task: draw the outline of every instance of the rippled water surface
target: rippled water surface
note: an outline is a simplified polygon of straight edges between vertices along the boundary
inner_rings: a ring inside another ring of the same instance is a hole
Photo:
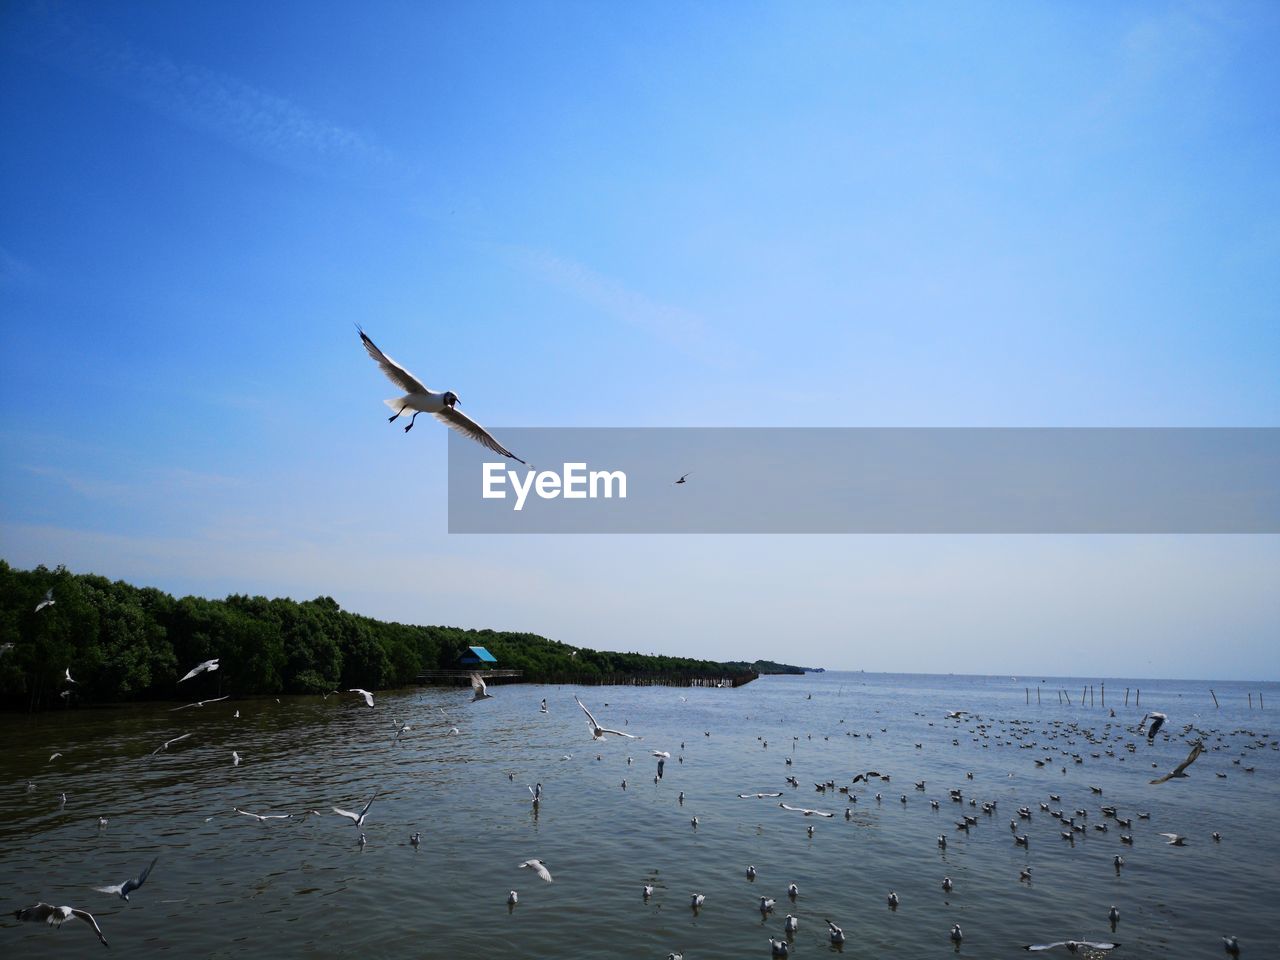
[[[792,956],[831,956],[824,917],[844,927],[850,957],[949,957],[951,924],[963,927],[962,957],[1026,957],[1020,946],[1072,937],[1119,941],[1116,957],[1221,957],[1223,934],[1239,935],[1244,957],[1280,957],[1277,730],[1280,685],[1108,680],[1106,708],[1079,704],[1082,681],[832,673],[761,679],[740,689],[501,686],[491,700],[471,705],[468,691],[429,688],[379,695],[375,710],[353,705],[354,696],[229,701],[174,713],[159,705],[2,717],[6,749],[0,756],[0,879],[8,911],[41,900],[91,909],[115,951],[221,957],[435,956],[608,957],[766,957],[789,912],[800,919]],[[88,927],[73,921],[57,932],[4,914],[0,952],[11,957],[82,956],[101,950]],[[158,854],[156,870],[128,904],[90,888],[131,877]],[[1185,779],[1149,785],[1188,755],[1186,725],[1196,725],[1207,746]],[[591,742],[577,693],[605,726],[618,726],[645,739]],[[1086,810],[1089,830],[1070,844],[1040,802],[1065,811]],[[1131,732],[1147,708],[1170,717],[1154,744]],[[357,830],[330,808],[358,809],[376,791],[360,848]],[[844,786],[866,769],[892,778],[818,793],[817,781]],[[549,885],[516,865],[537,856],[555,877]],[[781,810],[779,801],[836,813],[829,820]],[[231,811],[235,808],[293,816],[263,824]],[[1100,813],[1105,803],[1134,820],[1127,832]],[[1142,707],[1123,705],[1125,685],[1142,688]],[[658,783],[652,749],[672,754]],[[534,810],[526,785],[541,782],[545,800]],[[979,818],[967,836],[954,827],[963,812]],[[1164,830],[1188,835],[1184,848],[1164,845]],[[160,743],[189,731],[193,735],[152,757]],[[775,912],[761,918],[761,895],[777,899]],[[1106,918],[1112,903],[1122,915],[1113,935]],[[743,800],[737,794],[775,791],[783,797]],[[392,719],[412,724],[397,744]],[[701,912],[689,909],[693,891],[706,895]],[[901,897],[896,912],[885,905],[890,889]],[[1029,845],[1014,844],[1011,818]],[[1273,708],[1257,710],[1259,690]]]

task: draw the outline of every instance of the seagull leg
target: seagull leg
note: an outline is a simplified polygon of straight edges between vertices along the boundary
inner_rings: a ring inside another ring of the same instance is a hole
[[[400,416],[403,411],[403,407],[402,409],[396,411],[392,416],[388,418],[388,423],[393,422]]]
[[[416,417],[420,411],[415,411],[408,425],[405,426],[404,431],[407,433],[411,429],[414,424]]]

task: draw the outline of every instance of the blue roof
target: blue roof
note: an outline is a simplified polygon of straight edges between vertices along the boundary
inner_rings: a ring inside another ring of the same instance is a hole
[[[478,662],[487,663],[497,663],[496,658],[488,651],[484,647],[476,646],[469,646],[468,653],[463,655],[463,659],[468,659],[473,658]]]

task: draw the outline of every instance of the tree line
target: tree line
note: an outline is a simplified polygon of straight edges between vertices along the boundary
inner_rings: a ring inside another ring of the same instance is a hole
[[[190,681],[193,698],[217,690],[213,695],[307,694],[349,688],[384,689],[409,684],[423,671],[458,668],[458,659],[468,646],[486,646],[501,667],[521,670],[525,681],[591,679],[620,674],[728,674],[733,669],[713,661],[576,648],[532,633],[411,625],[382,621],[345,611],[329,596],[305,601],[234,594],[220,601],[191,596],[176,598],[157,589],[41,566],[25,572],[0,559],[0,706],[37,710],[55,705],[172,699],[185,692],[176,682],[194,664],[218,657],[220,670]],[[50,590],[54,603],[35,611]],[[69,668],[74,684],[65,680]]]

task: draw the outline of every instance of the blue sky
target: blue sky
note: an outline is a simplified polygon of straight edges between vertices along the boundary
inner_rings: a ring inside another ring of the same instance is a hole
[[[409,436],[386,424],[381,399],[394,394],[360,348],[353,321],[433,387],[455,389],[474,418],[494,426],[1280,426],[1280,270],[1280,9],[1269,3],[1023,4],[131,4],[10,2],[0,19],[0,555],[19,566],[58,565],[195,594],[331,595],[352,610],[405,621],[528,629],[584,645],[719,657],[775,656],[842,668],[1280,678],[1280,545],[1275,537],[454,537],[446,535],[444,430],[425,421]]]

